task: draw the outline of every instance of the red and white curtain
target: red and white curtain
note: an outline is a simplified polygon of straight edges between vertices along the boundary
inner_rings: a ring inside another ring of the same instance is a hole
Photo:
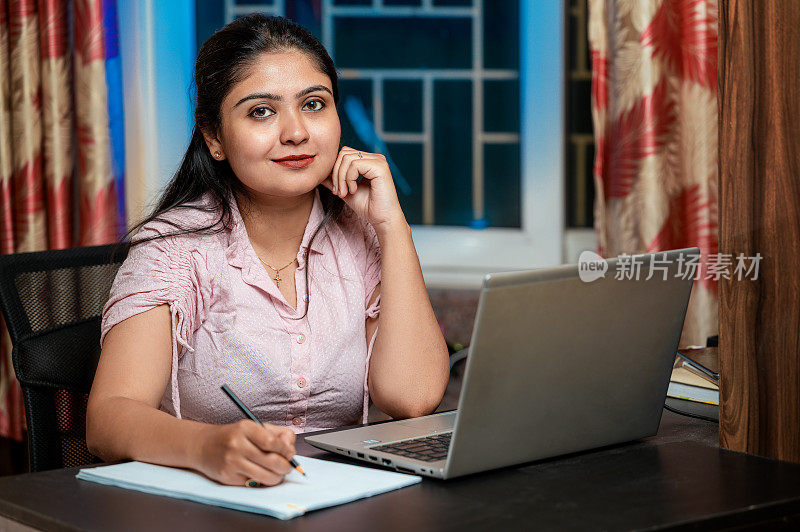
[[[124,160],[114,145],[120,146],[121,105],[115,0],[0,0],[0,254],[26,252],[114,242],[124,224],[119,191],[123,176]],[[11,362],[11,346],[7,330],[0,318],[0,437],[9,437],[20,441],[24,439],[24,414],[20,391]]]
[[[592,104],[596,146],[594,176],[596,188],[595,223],[600,254],[606,257],[696,246],[701,249],[700,270],[692,294],[680,346],[705,345],[707,337],[717,334],[717,281],[708,274],[708,264],[716,260],[718,247],[717,215],[718,133],[717,116],[717,0],[589,0],[589,35],[593,73]]]

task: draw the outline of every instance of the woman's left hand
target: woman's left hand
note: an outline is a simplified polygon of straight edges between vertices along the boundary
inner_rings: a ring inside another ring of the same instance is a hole
[[[371,223],[376,230],[383,225],[387,226],[397,222],[406,223],[397,195],[387,160],[384,155],[360,151],[344,146],[339,153],[331,174],[322,184],[346,202],[356,213],[359,217]],[[360,183],[355,182],[362,176]]]

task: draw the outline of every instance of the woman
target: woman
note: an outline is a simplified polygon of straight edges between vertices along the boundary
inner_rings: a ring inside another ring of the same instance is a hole
[[[444,395],[449,369],[446,345],[428,300],[416,251],[384,156],[340,146],[337,75],[326,50],[308,31],[285,19],[251,14],[230,24],[203,43],[194,69],[197,92],[196,124],[187,154],[152,215],[137,226],[129,256],[119,270],[103,313],[100,359],[87,409],[87,444],[92,452],[108,461],[125,458],[194,469],[224,484],[243,485],[249,478],[274,486],[290,471],[296,433],[365,421],[369,397],[383,411],[394,417],[411,417],[432,413]],[[219,388],[227,382],[265,424],[264,428],[246,420]]]

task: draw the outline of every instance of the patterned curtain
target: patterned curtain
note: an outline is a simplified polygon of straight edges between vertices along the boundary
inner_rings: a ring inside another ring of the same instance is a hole
[[[596,144],[594,176],[596,188],[595,223],[600,254],[607,257],[695,246],[701,249],[700,263],[688,310],[680,346],[705,345],[707,337],[717,335],[717,278],[709,273],[709,265],[718,260],[717,201],[717,0],[589,0],[590,17],[589,34],[593,74],[592,105]]]
[[[124,208],[117,192],[123,189],[122,111],[115,0],[0,0],[0,253],[25,252],[109,243],[115,241],[124,225]],[[24,437],[24,414],[19,386],[11,363],[11,346],[6,327],[0,321],[0,435],[22,441]]]

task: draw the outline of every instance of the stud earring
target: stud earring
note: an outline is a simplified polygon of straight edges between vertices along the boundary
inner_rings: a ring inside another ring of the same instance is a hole
[[[220,159],[221,157],[221,153],[219,151],[215,151],[214,153],[214,157],[217,159]]]

